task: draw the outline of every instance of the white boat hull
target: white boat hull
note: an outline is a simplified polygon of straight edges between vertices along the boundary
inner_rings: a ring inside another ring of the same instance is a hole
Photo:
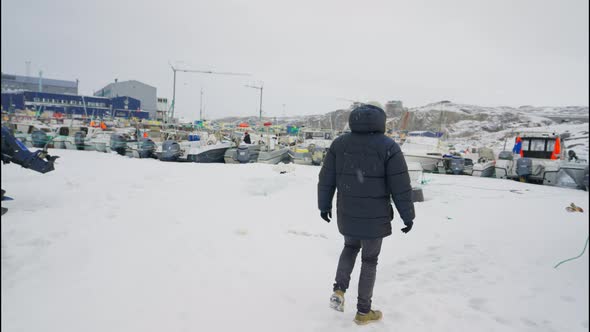
[[[471,175],[477,177],[493,177],[496,163],[495,161],[488,161],[484,163],[477,163],[473,166],[473,170]]]
[[[407,163],[419,163],[422,167],[423,171],[430,172],[434,172],[437,168],[437,163],[442,160],[442,156],[430,155],[415,154],[409,153],[404,153],[404,157]]]

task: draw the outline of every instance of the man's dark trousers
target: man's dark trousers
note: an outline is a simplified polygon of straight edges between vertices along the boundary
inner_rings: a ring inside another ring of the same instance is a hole
[[[361,261],[362,261],[358,290],[358,294],[357,311],[363,313],[368,313],[371,308],[371,299],[373,294],[373,290],[376,278],[376,270],[378,258],[381,248],[382,242],[382,238],[363,240],[353,238],[348,236],[344,236],[345,244],[339,260],[336,276],[336,282],[334,285],[334,290],[339,290],[346,291],[349,286],[350,278],[358,253],[362,247]]]

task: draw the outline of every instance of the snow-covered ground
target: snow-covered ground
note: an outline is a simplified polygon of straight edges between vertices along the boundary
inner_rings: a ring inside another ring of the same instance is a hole
[[[343,314],[327,307],[336,267],[343,242],[334,221],[328,224],[318,217],[316,198],[318,167],[295,166],[288,174],[279,174],[273,166],[258,164],[240,165],[173,163],[134,159],[93,152],[56,150],[50,152],[61,156],[54,172],[41,175],[14,165],[2,165],[2,187],[16,200],[2,203],[10,210],[2,218],[2,279],[1,328],[5,331],[400,331],[589,331],[589,269],[588,250],[581,258],[553,268],[558,261],[579,255],[588,236],[588,192],[527,184],[510,181],[462,176],[428,175],[423,188],[426,201],[416,204],[417,216],[414,229],[406,235],[397,230],[404,226],[396,215],[393,234],[384,241],[373,299],[374,308],[384,311],[384,321],[361,328],[353,323],[360,260],[355,269]],[[584,213],[568,212],[564,208],[572,202],[584,208]]]

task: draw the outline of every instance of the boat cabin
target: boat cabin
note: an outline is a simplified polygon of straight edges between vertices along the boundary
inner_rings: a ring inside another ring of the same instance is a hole
[[[553,134],[540,134],[538,135],[529,135],[521,137],[522,141],[522,145],[523,157],[528,158],[546,159],[550,159],[554,151],[555,147],[556,140],[560,139],[560,144],[562,139],[558,136]],[[560,155],[560,151],[557,151],[558,155]],[[561,147],[562,144],[558,145]]]
[[[303,131],[305,140],[314,140],[321,139],[330,140],[333,138],[331,132],[319,131]]]

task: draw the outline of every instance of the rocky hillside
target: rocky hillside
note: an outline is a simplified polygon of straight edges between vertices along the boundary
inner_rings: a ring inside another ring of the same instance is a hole
[[[489,107],[454,103],[450,101],[442,101],[418,107],[410,108],[402,107],[401,102],[387,102],[384,107],[388,117],[387,128],[393,130],[420,130],[443,131],[450,137],[468,137],[481,132],[493,133],[512,128],[528,128],[541,127],[563,123],[589,123],[589,108],[584,106],[545,107],[523,106],[516,108],[504,106],[498,107]],[[348,123],[348,117],[354,105],[346,109],[341,109],[319,115],[271,119],[278,123],[283,123],[314,128],[332,128],[339,131],[346,130]],[[223,121],[250,121],[255,122],[257,118],[231,118],[219,119]]]

